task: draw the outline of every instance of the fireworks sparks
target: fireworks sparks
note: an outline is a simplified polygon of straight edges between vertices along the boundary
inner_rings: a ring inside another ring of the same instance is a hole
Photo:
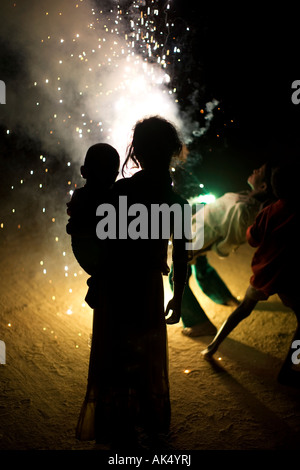
[[[80,139],[80,144],[76,143],[82,151],[81,156],[91,141],[105,140],[116,146],[122,156],[126,147],[130,130],[136,121],[145,115],[159,113],[178,123],[175,91],[168,88],[170,81],[168,70],[172,54],[165,44],[173,24],[169,24],[166,12],[171,7],[168,3],[165,13],[165,24],[160,32],[157,28],[159,13],[158,0],[152,0],[151,6],[143,5],[148,2],[133,1],[129,9],[123,10],[120,5],[113,4],[108,12],[89,7],[88,2],[73,3],[57,12],[54,8],[46,12],[47,20],[45,30],[40,32],[44,37],[39,38],[39,55],[50,59],[46,67],[35,68],[33,80],[35,103],[39,108],[38,115],[43,115],[47,106],[48,119],[46,132],[59,146],[66,138],[62,129],[67,128],[68,137],[73,143]],[[74,34],[73,29],[65,19],[67,15],[72,15],[72,21],[80,31]],[[174,47],[173,55],[179,56],[180,48]],[[83,13],[87,24],[81,23],[80,18]]]
[[[140,0],[133,1],[126,8],[114,1],[109,8],[97,8],[87,0],[47,2],[47,7],[36,0],[32,1],[30,10],[17,1],[13,5],[5,0],[9,20],[8,24],[19,24],[19,34],[12,40],[17,51],[27,60],[26,69],[28,74],[23,80],[21,90],[23,96],[16,95],[11,104],[7,103],[2,123],[7,140],[13,139],[19,128],[31,138],[41,143],[41,149],[38,154],[23,162],[13,174],[13,181],[7,181],[10,191],[9,210],[1,212],[0,233],[6,235],[13,230],[23,231],[34,220],[46,229],[49,242],[49,251],[38,264],[37,269],[54,290],[54,282],[64,282],[67,297],[72,299],[64,314],[72,315],[76,309],[76,293],[72,283],[74,279],[84,275],[74,259],[69,238],[64,232],[67,219],[65,203],[69,200],[77,186],[81,185],[79,167],[89,146],[97,141],[108,142],[115,146],[123,159],[132,127],[136,121],[148,115],[159,114],[174,122],[185,136],[198,132],[189,128],[190,123],[185,118],[185,125],[180,121],[174,68],[181,60],[181,45],[176,42],[175,25],[171,18],[172,2],[167,2],[162,12],[159,0],[144,1]],[[51,258],[56,256],[60,265],[61,279],[54,279]],[[209,124],[216,103],[212,103],[204,112]],[[49,298],[54,305],[58,301],[54,291],[49,290]],[[22,208],[28,198],[26,210]],[[80,300],[81,309],[86,307]]]

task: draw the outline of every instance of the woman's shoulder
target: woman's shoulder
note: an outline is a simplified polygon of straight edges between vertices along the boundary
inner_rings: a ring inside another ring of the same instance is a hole
[[[121,194],[125,191],[129,189],[131,186],[131,178],[124,178],[117,180],[114,184],[112,190],[115,194]]]

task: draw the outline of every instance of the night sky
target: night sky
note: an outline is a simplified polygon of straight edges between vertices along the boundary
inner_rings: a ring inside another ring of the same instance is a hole
[[[214,192],[221,188],[225,191],[231,185],[235,190],[242,186],[242,179],[247,177],[248,171],[275,155],[297,154],[299,139],[300,107],[292,103],[291,98],[292,93],[291,84],[299,77],[297,44],[298,16],[295,10],[291,11],[283,7],[266,12],[254,8],[231,11],[217,11],[203,16],[194,1],[194,8],[186,9],[184,1],[176,0],[178,13],[188,21],[194,29],[193,59],[195,63],[200,64],[204,75],[206,96],[213,96],[219,100],[224,114],[222,118],[216,117],[207,136],[214,148],[213,157],[204,159],[202,167],[203,175]],[[221,125],[233,119],[235,125],[227,126]],[[215,137],[217,133],[222,135],[221,142],[217,143]]]
[[[298,124],[300,120],[300,106],[294,105],[291,100],[292,91],[291,86],[292,82],[297,79],[297,12],[282,8],[264,12],[254,6],[237,10],[216,9],[209,13],[200,7],[198,1],[173,0],[172,5],[171,16],[175,22],[176,40],[180,43],[182,51],[182,61],[172,69],[173,73],[172,79],[177,86],[180,106],[184,110],[191,107],[190,94],[197,89],[197,96],[194,102],[194,118],[198,119],[200,110],[208,100],[218,99],[220,109],[214,112],[214,118],[207,133],[192,144],[198,157],[196,166],[191,165],[194,174],[213,192],[219,195],[228,190],[246,189],[245,182],[249,173],[276,151],[283,154],[297,151],[298,143]],[[161,1],[161,21],[164,28],[163,6],[168,3]],[[184,32],[187,25],[190,29],[189,36]],[[10,64],[14,73],[16,64]],[[122,1],[126,5],[132,2]]]

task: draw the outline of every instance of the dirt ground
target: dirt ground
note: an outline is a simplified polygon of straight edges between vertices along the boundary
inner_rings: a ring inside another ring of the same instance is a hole
[[[20,229],[12,236],[1,236],[0,263],[1,280],[0,315],[0,339],[6,343],[6,364],[0,365],[0,450],[95,450],[95,442],[80,443],[73,436],[86,385],[92,317],[92,310],[83,303],[86,291],[86,276],[74,261],[66,235],[56,240],[54,231],[43,237],[25,234]],[[168,326],[172,422],[168,445],[175,451],[212,450],[296,450],[300,444],[300,390],[277,384],[277,375],[291,341],[296,323],[293,313],[282,305],[278,297],[273,295],[267,302],[259,303],[253,314],[240,325],[221,346],[214,363],[206,362],[200,354],[212,337],[187,338],[182,334],[182,324]],[[244,244],[238,251],[226,260],[220,260],[213,253],[208,257],[236,296],[242,297],[248,284],[252,249]],[[233,308],[215,305],[192,281],[192,287],[210,319],[218,328]],[[170,294],[166,280],[166,301]],[[114,279],[117,296],[118,278]]]

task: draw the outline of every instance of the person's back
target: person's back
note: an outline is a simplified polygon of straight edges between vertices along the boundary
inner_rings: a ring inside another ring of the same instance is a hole
[[[247,229],[247,239],[250,245],[257,248],[252,260],[252,267],[253,275],[251,279],[251,284],[256,288],[261,290],[268,295],[281,292],[292,292],[296,286],[295,273],[299,260],[297,245],[298,245],[298,230],[297,232],[299,210],[296,203],[296,188],[292,181],[297,173],[294,165],[287,160],[286,164],[282,164],[273,170],[272,183],[274,193],[278,199],[260,212],[257,217],[254,224]]]
[[[159,268],[164,275],[168,274],[167,258],[169,239],[167,235],[169,232],[171,238],[174,231],[174,220],[175,214],[182,218],[182,226],[187,212],[185,205],[189,207],[187,202],[173,191],[171,178],[167,172],[161,177],[152,174],[146,170],[141,170],[130,178],[119,180],[114,187],[114,192],[118,198],[126,195],[126,203],[128,208],[133,207],[137,208],[141,205],[145,213],[141,215],[138,211],[136,216],[141,217],[140,221],[144,222],[143,227],[137,226],[137,235],[141,235],[136,239],[131,239],[130,234],[126,243],[127,250],[119,250],[119,256],[123,258],[130,258],[131,265],[141,266],[141,260],[143,260],[144,270],[152,267]],[[134,216],[128,218],[128,225],[134,221]],[[182,234],[184,238],[184,227],[182,227]],[[188,254],[184,247],[184,256]],[[181,242],[177,240],[176,246]],[[162,236],[164,231],[165,236]]]
[[[148,236],[132,240],[129,236],[126,245],[126,250],[120,249],[121,256],[126,257],[130,260],[130,265],[135,267],[144,264],[144,270],[153,267],[159,268],[163,274],[167,274],[169,270],[167,263],[167,257],[169,238],[162,236],[162,224],[169,222],[163,214],[159,219],[160,227],[153,226],[157,220],[153,215],[154,206],[165,205],[167,216],[171,215],[170,220],[170,239],[175,225],[184,224],[184,216],[191,217],[191,213],[188,211],[189,203],[173,190],[169,169],[171,158],[182,150],[182,145],[174,126],[160,117],[155,116],[144,120],[136,124],[133,141],[126,160],[123,166],[123,171],[131,160],[141,169],[131,177],[118,181],[113,189],[117,196],[126,195],[128,207],[141,203],[146,208],[148,215]],[[180,279],[180,283],[185,282],[186,270],[186,265],[188,258],[188,252],[185,245],[189,235],[182,229],[182,237],[173,239],[173,256],[178,260],[177,266],[181,265],[185,266],[181,273],[181,268],[177,269],[176,275]],[[181,220],[173,218],[172,205],[177,204],[181,209]],[[151,232],[152,228],[156,234],[155,238]],[[185,214],[184,205],[186,209]]]
[[[204,206],[204,245],[199,251],[193,253],[194,260],[200,255],[209,250],[214,251],[220,257],[226,257],[236,250],[241,245],[246,242],[246,229],[253,223],[258,212],[266,205],[274,199],[270,185],[270,178],[271,164],[267,162],[249,176],[247,181],[252,190],[240,192],[229,192],[218,198],[213,202]],[[192,219],[193,226],[196,227],[196,216],[194,215]]]
[[[210,204],[204,205],[204,245],[200,251],[212,250],[216,252],[219,257],[226,257],[235,250],[242,244],[246,242],[246,230],[248,226],[252,224],[259,210],[260,202],[254,199],[248,197],[246,201],[241,200],[241,194],[237,193],[227,193],[222,196]],[[192,223],[197,219],[193,216]]]

